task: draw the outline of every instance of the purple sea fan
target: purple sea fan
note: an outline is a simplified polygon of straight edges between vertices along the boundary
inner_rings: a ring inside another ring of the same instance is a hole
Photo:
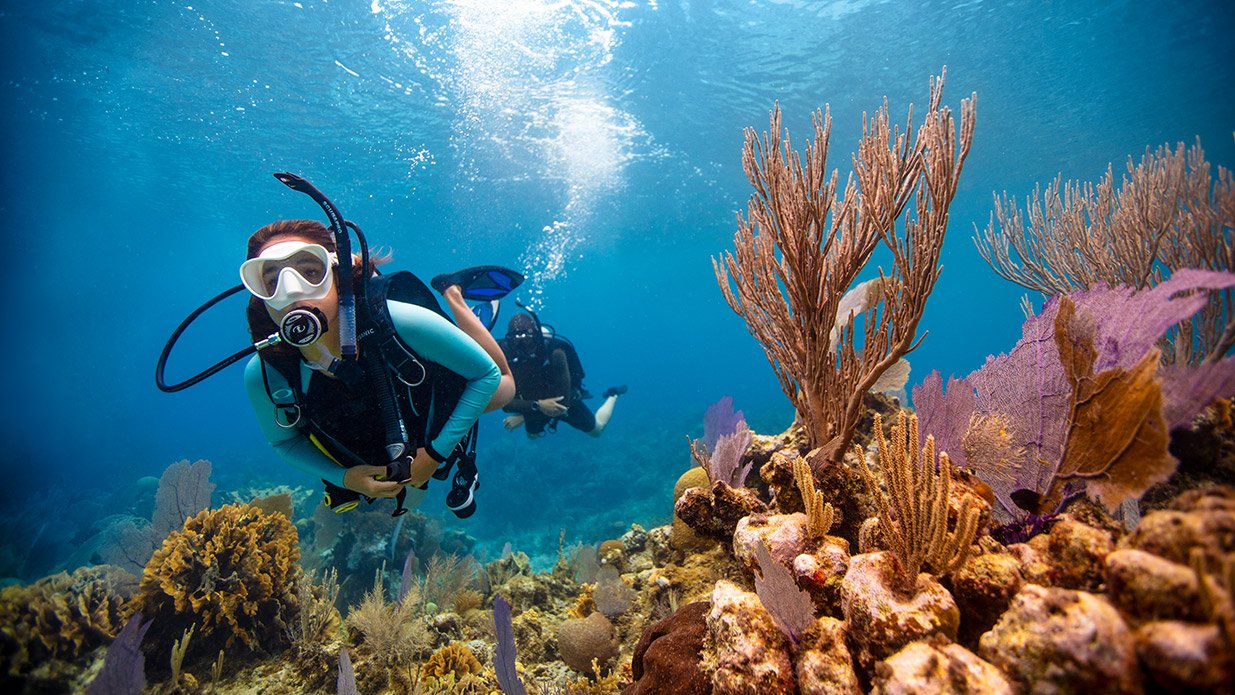
[[[1022,339],[1006,354],[989,358],[983,367],[962,380],[951,379],[945,395],[940,377],[934,374],[913,391],[923,431],[934,435],[955,461],[971,466],[993,489],[1002,507],[1014,516],[1020,515],[1011,493],[1019,489],[1045,491],[1058,469],[1065,449],[1072,410],[1073,389],[1060,358],[1055,326],[1061,299],[1050,300],[1041,313],[1024,322]],[[1163,334],[1201,309],[1207,300],[1207,291],[1235,286],[1235,274],[1183,269],[1153,289],[1137,291],[1124,287],[1100,287],[1070,295],[1078,320],[1083,320],[1094,354],[1091,372],[1098,374],[1112,370],[1131,370],[1151,351]],[[1235,359],[1230,358],[1196,368],[1177,366],[1161,368],[1157,373],[1162,385],[1162,410],[1168,428],[1183,425],[1216,397],[1229,396],[1235,388]],[[956,432],[964,431],[958,447]]]
[[[741,462],[753,439],[753,434],[743,419],[737,423],[736,429],[732,434],[721,436],[717,442],[714,450],[708,460],[707,474],[712,482],[722,481],[733,487],[742,487],[752,466],[751,460],[742,467]]]
[[[761,602],[771,615],[774,621],[784,634],[796,645],[802,636],[815,622],[815,606],[809,594],[798,587],[791,571],[773,557],[764,543],[760,542],[755,545],[756,558],[759,566],[759,573],[755,578],[756,592]]]
[[[709,452],[713,452],[720,437],[734,434],[737,430],[740,423],[744,423],[744,416],[743,411],[734,411],[732,398],[726,395],[706,409],[704,417],[704,433],[703,442]]]
[[[142,622],[142,614],[139,612],[134,614],[120,631],[106,652],[102,669],[86,690],[87,695],[137,695],[145,690],[146,684],[144,673],[144,656],[140,649],[141,642],[150,626],[150,621]]]
[[[913,404],[918,415],[920,431],[933,435],[938,452],[947,453],[954,466],[960,468],[968,465],[963,449],[964,438],[977,405],[973,388],[966,380],[950,377],[945,392],[941,374],[937,370],[931,372],[912,392]]]

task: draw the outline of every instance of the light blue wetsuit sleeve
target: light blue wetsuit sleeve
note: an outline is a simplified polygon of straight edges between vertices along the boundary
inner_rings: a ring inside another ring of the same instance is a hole
[[[308,438],[299,427],[283,428],[276,423],[276,408],[266,392],[259,358],[254,355],[247,364],[244,377],[246,391],[256,415],[261,430],[283,461],[317,478],[321,478],[343,488],[344,468],[323,454]],[[278,374],[272,370],[271,377],[282,381]]]
[[[387,301],[392,320],[400,337],[421,356],[446,368],[465,378],[468,383],[458,402],[441,431],[428,445],[429,453],[440,462],[447,457],[484,411],[498,387],[501,379],[500,370],[482,347],[455,325],[440,315],[424,307],[396,301]]]

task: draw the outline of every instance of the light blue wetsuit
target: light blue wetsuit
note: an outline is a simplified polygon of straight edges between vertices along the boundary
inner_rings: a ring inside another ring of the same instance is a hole
[[[440,461],[450,454],[486,408],[500,381],[500,371],[488,354],[473,340],[448,320],[431,310],[417,305],[390,300],[387,304],[391,318],[400,338],[420,356],[458,374],[467,380],[467,385],[444,426],[426,447],[431,455]],[[283,460],[313,476],[342,487],[345,468],[328,457],[310,441],[303,426],[284,428],[276,423],[276,407],[266,391],[259,358],[255,356],[248,363],[245,372],[245,387],[263,432]],[[310,384],[311,368],[302,361],[300,365],[302,389]]]

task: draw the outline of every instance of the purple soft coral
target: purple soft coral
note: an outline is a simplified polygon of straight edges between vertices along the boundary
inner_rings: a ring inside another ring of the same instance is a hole
[[[736,432],[739,424],[745,421],[743,411],[734,411],[733,402],[731,396],[725,396],[707,408],[704,417],[704,434],[703,441],[708,451],[713,451],[720,437],[730,435]]]
[[[1016,489],[1044,490],[1058,467],[1067,435],[1071,393],[1055,339],[1055,319],[1060,306],[1057,298],[1049,301],[1040,314],[1025,321],[1022,338],[1009,353],[988,359],[984,366],[964,379],[951,379],[945,395],[939,375],[933,374],[914,390],[914,399],[925,433],[932,433],[955,461],[970,464],[993,487],[1002,507],[1016,516],[1018,508],[1011,496]],[[1095,373],[1111,369],[1129,369],[1138,363],[1170,328],[1190,318],[1206,304],[1207,291],[1235,287],[1235,273],[1183,269],[1152,289],[1137,291],[1124,287],[1101,287],[1071,295],[1078,315],[1089,316],[1096,356],[1093,368]],[[1235,390],[1235,357],[1198,367],[1162,366],[1157,373],[1162,383],[1163,413],[1169,428],[1185,425],[1216,397],[1230,396]],[[985,457],[978,461],[965,456],[962,445],[973,415],[999,415],[999,432],[1012,440],[1011,457]]]

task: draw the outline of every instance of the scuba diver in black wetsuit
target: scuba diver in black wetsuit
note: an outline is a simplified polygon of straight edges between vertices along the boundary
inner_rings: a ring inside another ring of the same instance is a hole
[[[510,319],[506,337],[497,342],[509,361],[517,392],[502,410],[513,414],[504,419],[504,427],[509,431],[525,426],[528,438],[542,437],[544,430],[555,431],[558,422],[562,421],[594,437],[599,437],[610,420],[617,398],[628,390],[626,386],[611,387],[603,393],[604,401],[594,414],[583,401],[590,396],[583,387],[584,371],[573,344],[553,331],[551,327],[542,325],[534,313],[518,313]]]
[[[445,504],[460,518],[473,514],[478,478],[475,462],[476,421],[481,413],[503,406],[514,394],[513,376],[487,326],[496,318],[497,301],[521,282],[523,276],[498,266],[482,266],[436,277],[432,283],[447,301],[455,320],[445,313],[424,283],[407,271],[382,276],[376,269],[386,258],[370,258],[363,234],[312,185],[292,174],[275,174],[287,186],[310,195],[326,212],[332,227],[310,220],[279,221],[257,230],[249,239],[247,258],[240,270],[242,284],[218,295],[187,317],[168,340],[155,371],[159,389],[170,392],[185,389],[253,353],[245,373],[245,385],[262,430],[283,460],[323,480],[326,504],[338,513],[355,507],[361,498],[396,498],[395,516],[406,511],[405,501],[414,506],[430,477],[453,480]],[[173,345],[190,323],[217,302],[246,288],[250,293],[247,317],[254,343],[186,381],[170,385],[164,382],[164,367]],[[361,255],[351,257],[349,229],[360,239]],[[481,302],[474,311],[463,300]]]

